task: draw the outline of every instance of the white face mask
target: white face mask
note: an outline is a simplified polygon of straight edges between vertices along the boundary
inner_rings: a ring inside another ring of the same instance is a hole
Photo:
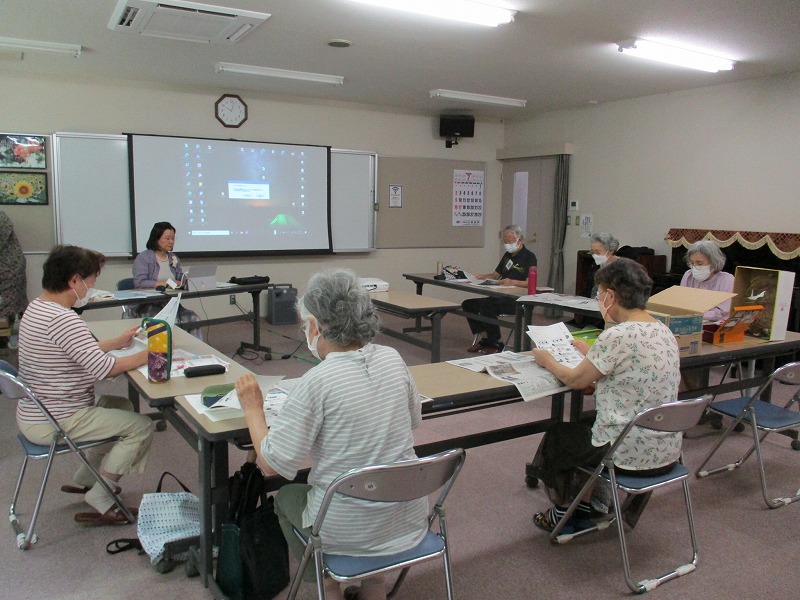
[[[505,243],[504,246],[505,251],[512,254],[517,251],[519,245],[518,241],[513,243]]]
[[[608,316],[607,318],[608,307],[605,306],[605,300],[608,295],[607,291],[603,293],[603,298],[602,302],[598,302],[598,308],[604,321],[609,321]]]
[[[596,265],[600,266],[606,263],[608,259],[608,255],[606,254],[592,254],[592,257]]]
[[[309,320],[306,326],[306,334],[307,346],[312,355],[319,360],[322,360],[319,355],[317,348],[318,341],[320,336],[319,331],[311,340],[308,333],[310,329],[311,321]]]
[[[706,265],[707,266],[692,266],[691,269],[692,275],[694,279],[701,282],[706,280],[711,276],[710,266]]]
[[[85,281],[81,277],[81,282],[86,289],[86,294],[84,297],[80,297],[75,289],[72,290],[76,295],[77,299],[73,306],[75,308],[80,308],[85,306],[88,302],[91,297],[91,290],[86,285]]]

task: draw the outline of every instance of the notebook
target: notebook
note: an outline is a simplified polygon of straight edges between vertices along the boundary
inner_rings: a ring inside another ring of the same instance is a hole
[[[188,291],[203,291],[217,288],[216,274],[217,266],[213,264],[198,264],[187,268],[187,287]]]

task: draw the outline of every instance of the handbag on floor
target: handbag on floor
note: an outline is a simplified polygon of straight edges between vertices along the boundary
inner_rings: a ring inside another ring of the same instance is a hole
[[[155,493],[144,493],[139,509],[137,524],[137,533],[142,546],[154,566],[168,558],[170,562],[180,562],[188,559],[188,549],[190,545],[199,545],[200,525],[200,500],[171,472],[163,472]],[[170,475],[184,491],[178,492],[162,492],[164,477]]]
[[[270,600],[283,590],[289,583],[288,547],[275,514],[273,498],[266,496],[264,476],[254,461],[255,457],[251,455],[252,461],[248,460],[229,480],[230,505],[227,522],[223,524],[222,537],[218,561],[217,582],[222,592],[232,600]]]

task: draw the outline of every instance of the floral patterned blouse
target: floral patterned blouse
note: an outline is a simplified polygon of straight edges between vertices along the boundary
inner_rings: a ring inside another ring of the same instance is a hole
[[[680,379],[678,346],[673,334],[662,322],[622,322],[604,331],[590,349],[586,357],[604,376],[597,381],[595,394],[597,415],[592,431],[592,444],[598,446],[614,441],[632,417],[643,409],[676,400]],[[680,455],[682,437],[680,433],[667,433],[635,428],[618,450],[615,464],[626,469],[637,470],[656,468],[677,461]]]

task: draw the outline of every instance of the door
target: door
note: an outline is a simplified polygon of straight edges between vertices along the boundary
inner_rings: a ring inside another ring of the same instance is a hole
[[[557,163],[556,157],[542,157],[539,158],[504,160],[502,175],[502,201],[501,214],[503,226],[510,224],[518,224],[523,229],[525,246],[536,254],[538,266],[538,285],[547,285],[550,270],[554,200],[555,174]]]

